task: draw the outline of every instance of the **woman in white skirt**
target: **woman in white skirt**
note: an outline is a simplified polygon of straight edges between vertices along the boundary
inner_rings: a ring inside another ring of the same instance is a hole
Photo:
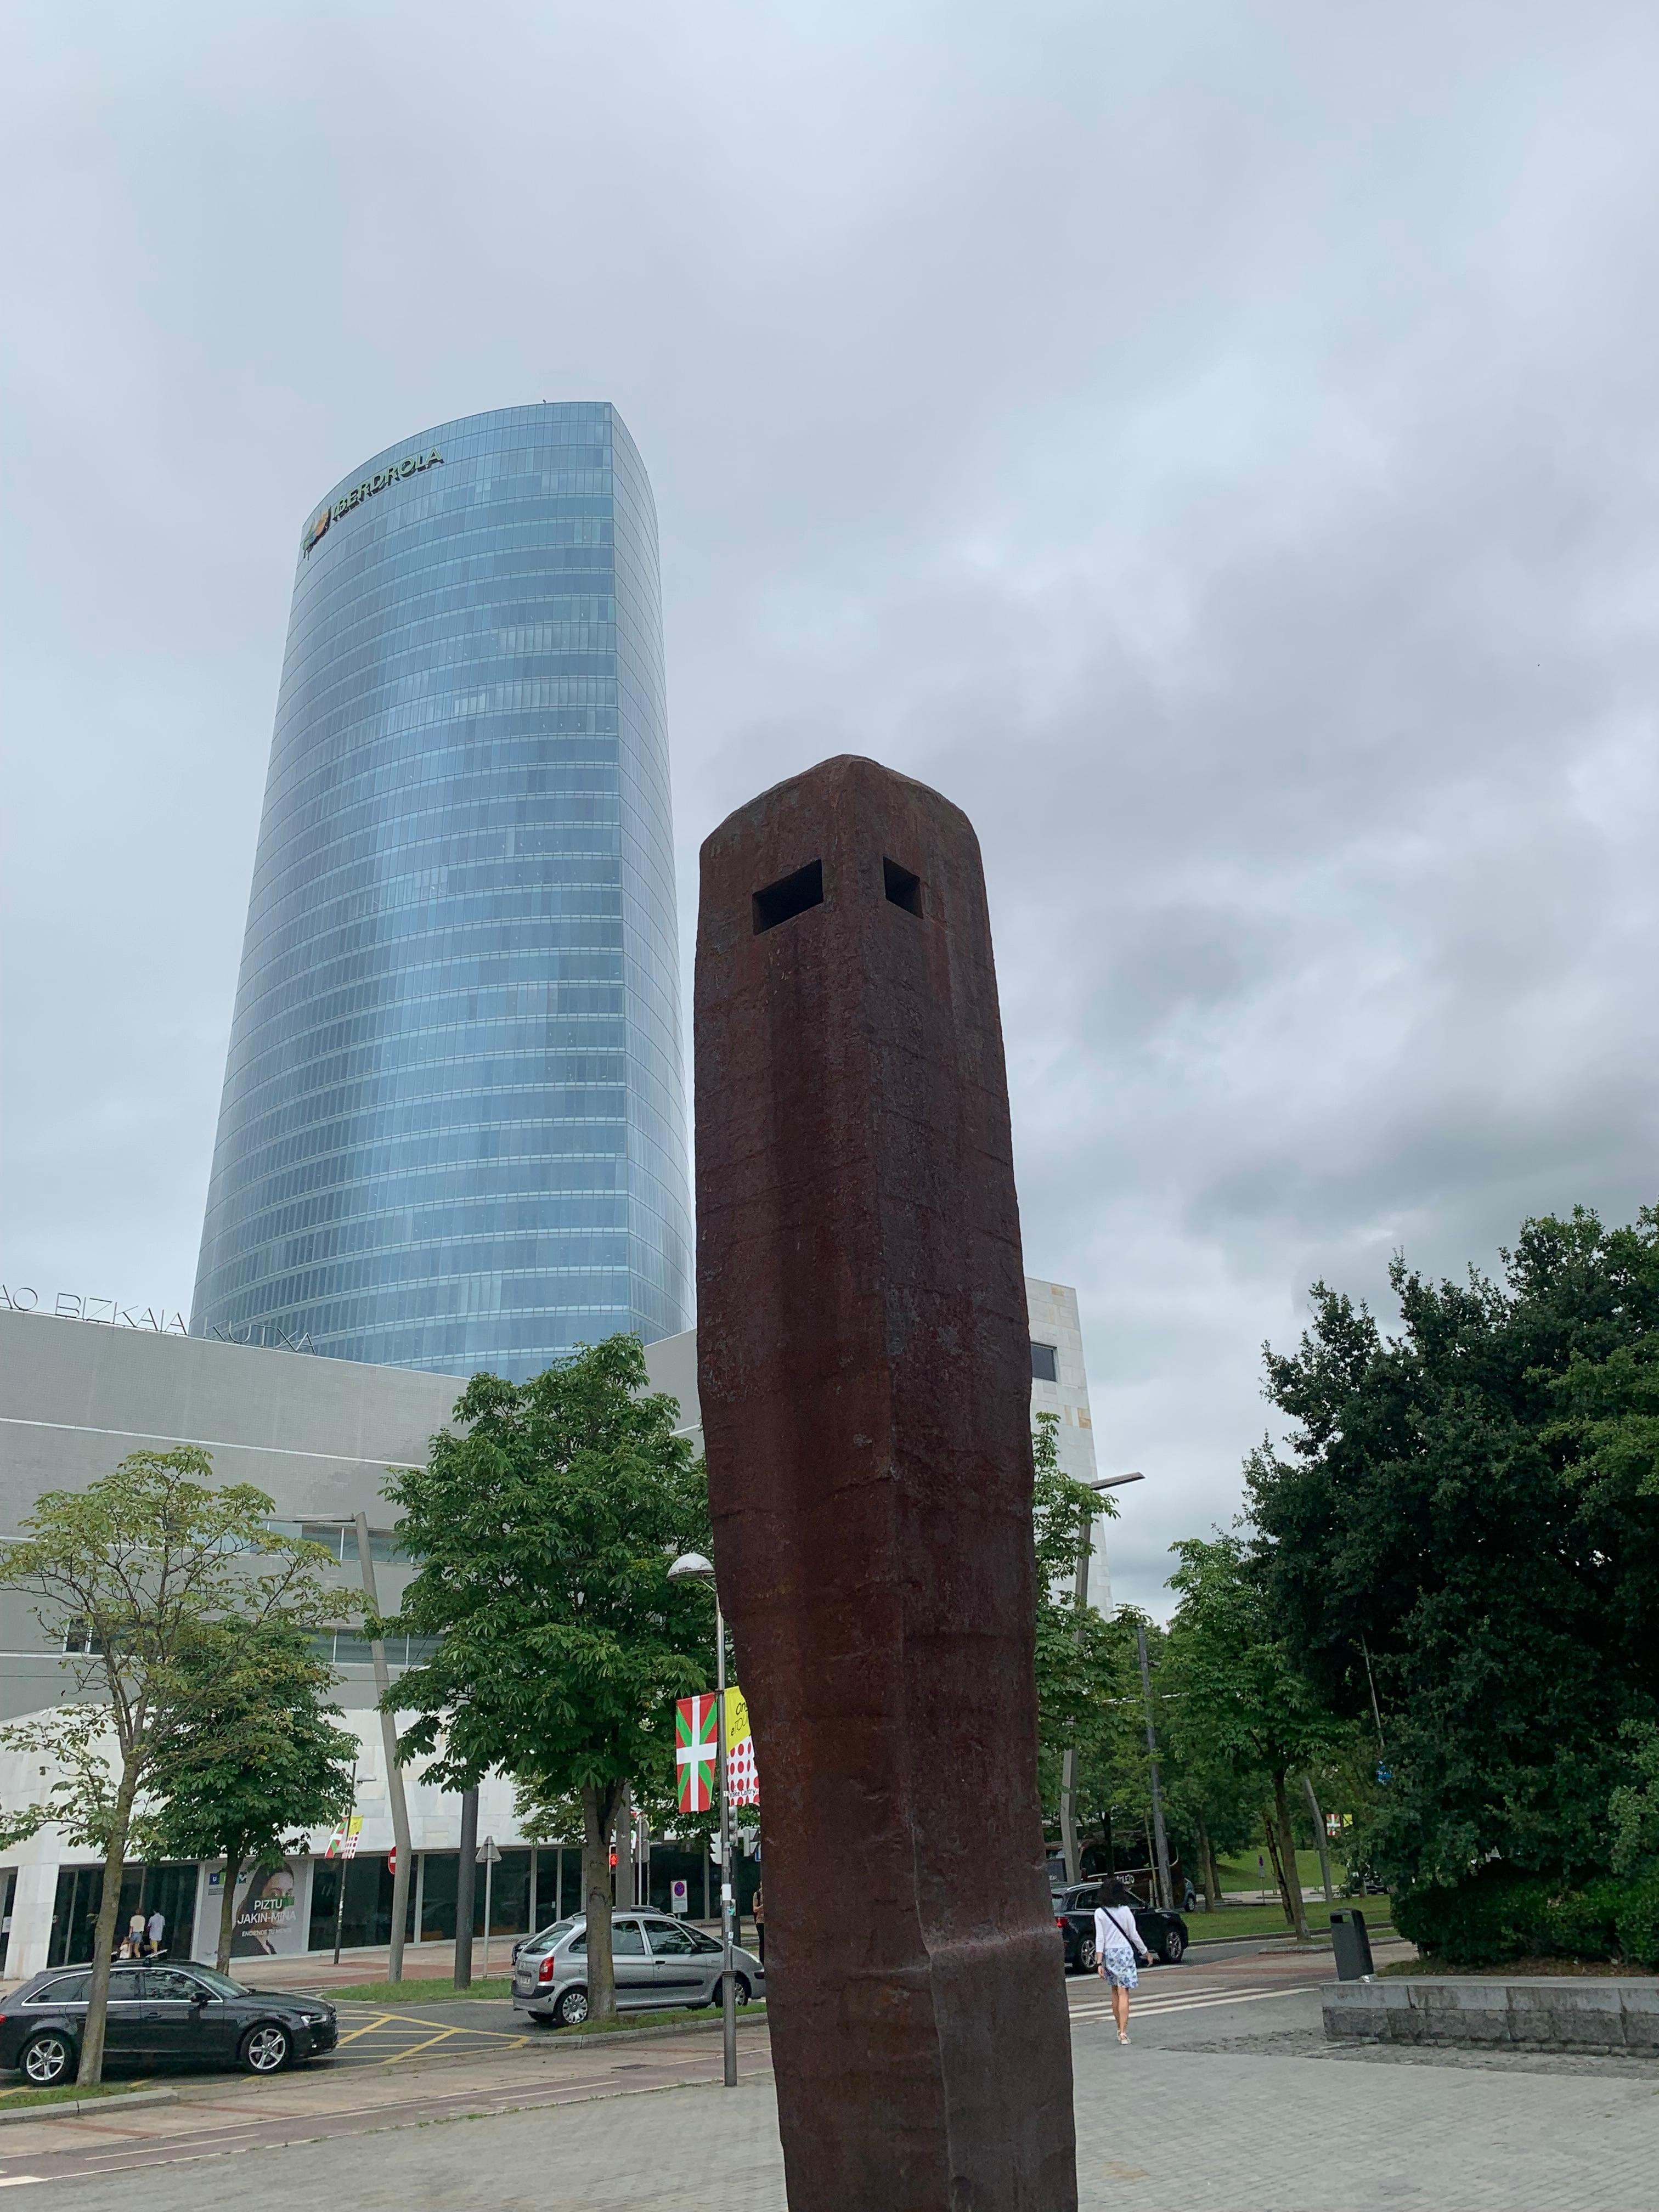
[[[1111,1984],[1111,2007],[1121,2045],[1128,2044],[1129,1993],[1138,1986],[1136,1954],[1150,1966],[1152,1955],[1140,1937],[1133,1911],[1134,1894],[1120,1881],[1102,1886],[1094,1917],[1098,1974]]]

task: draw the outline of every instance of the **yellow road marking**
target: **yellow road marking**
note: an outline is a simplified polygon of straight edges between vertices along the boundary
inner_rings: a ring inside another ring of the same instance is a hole
[[[447,2039],[459,2031],[452,2029],[444,2029],[425,2040],[392,2053],[380,2063],[388,2066],[400,2062],[406,2057],[428,2049]]]

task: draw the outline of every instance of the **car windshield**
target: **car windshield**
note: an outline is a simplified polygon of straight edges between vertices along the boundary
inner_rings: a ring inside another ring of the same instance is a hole
[[[238,1997],[248,1993],[246,1987],[214,1968],[192,1962],[189,1969],[191,1975],[215,1996],[222,1997]]]

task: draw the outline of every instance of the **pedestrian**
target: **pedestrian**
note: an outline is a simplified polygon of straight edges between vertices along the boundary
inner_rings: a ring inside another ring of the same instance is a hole
[[[150,1912],[147,1929],[151,1956],[159,1955],[162,1949],[166,1923],[164,1916],[159,1907]]]
[[[135,1959],[142,1959],[145,1954],[145,1919],[141,1910],[131,1915],[128,1929],[128,1942],[131,1948],[130,1955]]]
[[[760,1966],[764,1966],[765,1933],[763,1889],[757,1886],[752,1902],[752,1912],[756,1925],[757,1950]]]
[[[1120,1881],[1103,1886],[1094,1915],[1098,1975],[1111,1984],[1111,2007],[1121,2045],[1128,2045],[1129,1993],[1138,1986],[1136,1953],[1150,1966],[1152,1955],[1140,1937],[1133,1913],[1134,1894]]]

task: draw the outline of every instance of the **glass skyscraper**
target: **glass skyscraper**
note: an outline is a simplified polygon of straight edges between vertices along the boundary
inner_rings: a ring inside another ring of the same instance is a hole
[[[639,452],[611,404],[562,402],[507,409],[437,426],[388,448],[337,486],[307,524],[299,558],[197,1281],[191,1330],[273,1344],[288,1340],[335,1357],[463,1374],[485,1368],[522,1380],[574,1345],[631,1328],[649,1341],[691,1324],[690,1244],[668,752],[654,501]]]

